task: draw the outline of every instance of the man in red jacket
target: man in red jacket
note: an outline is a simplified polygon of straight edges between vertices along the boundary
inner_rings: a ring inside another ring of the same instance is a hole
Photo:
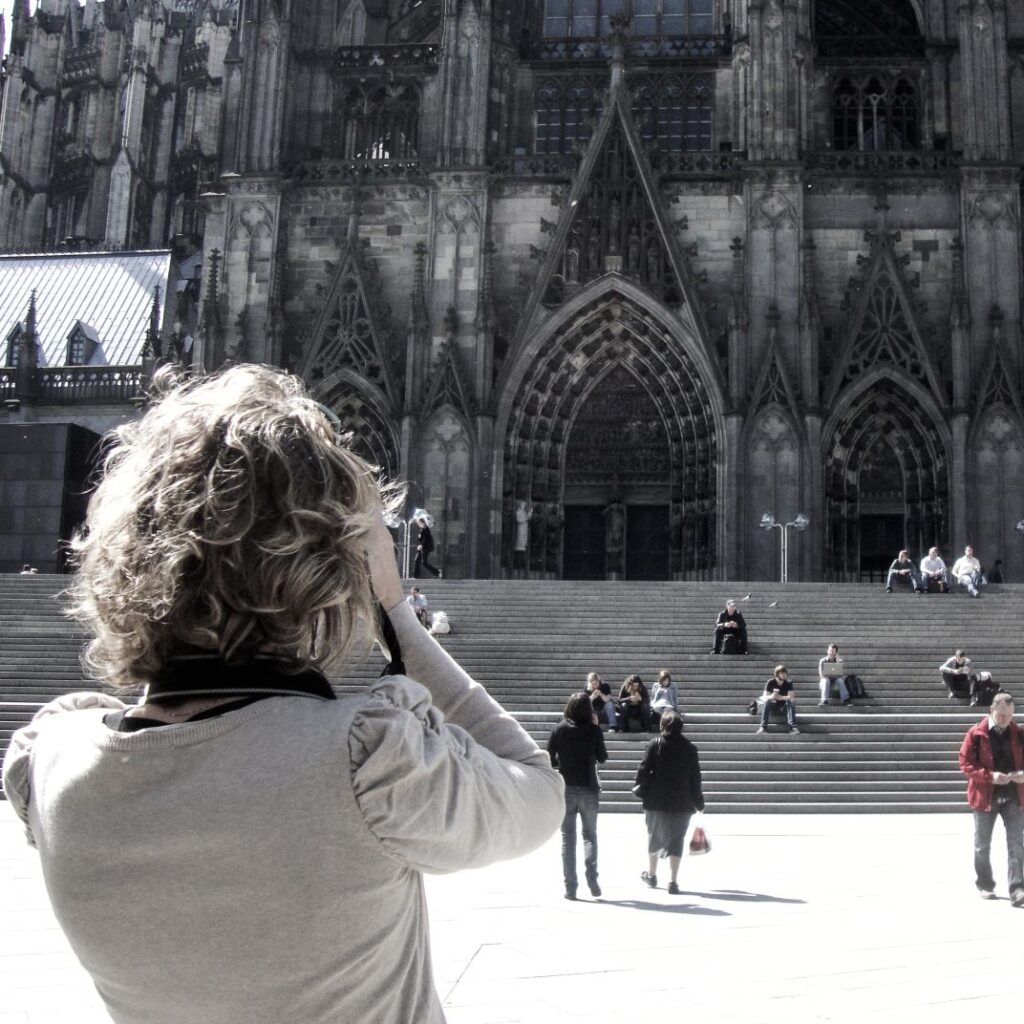
[[[967,800],[973,812],[975,829],[974,854],[977,887],[983,899],[995,899],[995,887],[990,858],[990,848],[996,817],[1002,817],[1007,839],[1008,861],[1008,883],[1011,902],[1014,907],[1024,907],[1024,733],[1013,720],[1014,704],[1012,696],[1002,689],[993,697],[989,716],[967,731],[959,753],[960,769],[968,778]]]

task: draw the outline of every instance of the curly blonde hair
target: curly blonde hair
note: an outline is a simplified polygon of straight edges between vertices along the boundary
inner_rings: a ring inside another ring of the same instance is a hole
[[[187,379],[164,367],[154,378],[154,403],[141,419],[111,432],[102,480],[91,500],[85,525],[71,544],[78,573],[71,587],[72,611],[96,635],[83,656],[89,670],[115,688],[126,689],[150,682],[172,654],[192,648],[217,652],[231,664],[241,664],[263,649],[294,660],[298,668],[342,659],[372,637],[376,619],[364,541],[374,517],[399,505],[399,489],[379,484],[376,471],[337,437],[325,411],[306,395],[301,380],[267,366],[239,365],[209,377]]]

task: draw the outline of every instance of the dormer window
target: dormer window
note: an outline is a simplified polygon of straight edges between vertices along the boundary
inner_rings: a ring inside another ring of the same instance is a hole
[[[74,326],[68,336],[68,345],[65,365],[72,366],[80,366],[88,364],[97,350],[99,343],[99,338],[96,332],[90,327],[79,320]]]

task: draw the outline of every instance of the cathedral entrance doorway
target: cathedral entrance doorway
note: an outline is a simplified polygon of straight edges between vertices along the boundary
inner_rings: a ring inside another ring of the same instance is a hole
[[[860,545],[860,580],[869,582],[882,581],[886,578],[888,568],[898,551],[904,547],[904,523],[903,516],[899,514],[862,514],[859,519]]]
[[[630,580],[666,580],[670,578],[669,557],[669,506],[626,505],[621,508],[625,522],[624,577]],[[601,580],[607,578],[608,509],[592,505],[566,506],[564,520],[563,578],[573,580]]]
[[[578,313],[563,333],[554,333],[533,357],[509,414],[503,482],[504,501],[503,560],[510,570],[521,561],[515,548],[515,502],[524,501],[532,511],[525,562],[530,575],[582,579],[711,579],[717,562],[717,433],[713,403],[699,371],[681,345],[650,312],[622,295],[608,294]]]
[[[827,456],[826,495],[828,513],[827,558],[829,579],[839,580],[880,581],[901,548],[909,548],[912,559],[919,560],[933,544],[942,547],[947,537],[949,488],[947,444],[939,428],[914,395],[889,378],[882,378],[853,401],[835,426]]]

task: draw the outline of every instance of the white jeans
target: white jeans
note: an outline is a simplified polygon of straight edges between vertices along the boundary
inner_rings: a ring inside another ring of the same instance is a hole
[[[822,700],[828,700],[830,697],[831,684],[834,680],[837,684],[840,701],[844,702],[849,699],[849,693],[845,683],[845,677],[830,677],[822,676],[819,681],[820,691]]]

